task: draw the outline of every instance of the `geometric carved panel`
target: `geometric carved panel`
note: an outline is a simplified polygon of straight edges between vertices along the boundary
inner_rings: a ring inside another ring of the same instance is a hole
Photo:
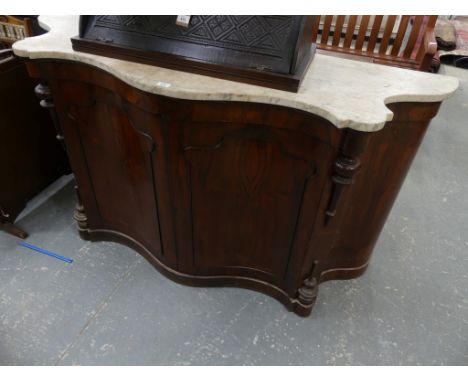
[[[132,31],[143,34],[147,33],[158,37],[224,48],[228,48],[250,53],[261,53],[280,57],[284,43],[292,24],[292,18],[288,16],[215,16],[191,16],[189,29],[175,25],[174,16],[158,16],[157,18],[149,16],[98,16],[95,26],[110,28],[122,31]]]

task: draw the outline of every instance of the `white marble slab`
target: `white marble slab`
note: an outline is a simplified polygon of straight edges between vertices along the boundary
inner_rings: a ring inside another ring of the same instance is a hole
[[[395,102],[432,102],[441,101],[452,95],[458,87],[458,80],[452,77],[420,72],[324,55],[316,54],[297,94],[293,93],[172,70],[84,53],[76,52],[72,49],[70,38],[78,34],[78,16],[40,16],[40,24],[50,32],[43,35],[22,40],[12,45],[16,55],[33,59],[48,58],[69,60],[89,64],[107,71],[130,85],[147,92],[183,99],[202,100],[242,101],[281,105],[313,113],[327,119],[339,128],[347,127],[362,131],[375,131],[381,129],[394,115],[384,104]]]

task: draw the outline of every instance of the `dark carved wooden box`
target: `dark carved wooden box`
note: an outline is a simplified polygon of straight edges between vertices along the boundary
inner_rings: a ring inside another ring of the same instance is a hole
[[[80,35],[71,39],[75,50],[140,62],[232,80],[296,92],[313,56],[315,45],[311,43],[313,16],[190,16],[188,26],[177,25],[177,16],[80,16]]]

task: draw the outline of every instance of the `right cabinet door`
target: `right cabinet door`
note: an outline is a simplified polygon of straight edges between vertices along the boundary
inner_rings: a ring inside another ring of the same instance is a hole
[[[189,273],[205,275],[238,275],[258,278],[287,289],[290,282],[291,267],[297,268],[297,262],[302,260],[311,237],[324,185],[329,175],[334,153],[333,147],[326,142],[302,131],[285,128],[277,128],[260,124],[220,122],[191,122],[172,126],[172,162],[177,164],[172,183],[177,215],[180,268]]]

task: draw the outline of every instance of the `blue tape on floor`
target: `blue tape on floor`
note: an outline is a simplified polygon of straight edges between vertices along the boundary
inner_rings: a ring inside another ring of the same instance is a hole
[[[38,252],[47,255],[58,259],[68,263],[72,263],[73,261],[74,260],[60,255],[41,248],[25,242],[20,242],[19,245],[24,247]]]

